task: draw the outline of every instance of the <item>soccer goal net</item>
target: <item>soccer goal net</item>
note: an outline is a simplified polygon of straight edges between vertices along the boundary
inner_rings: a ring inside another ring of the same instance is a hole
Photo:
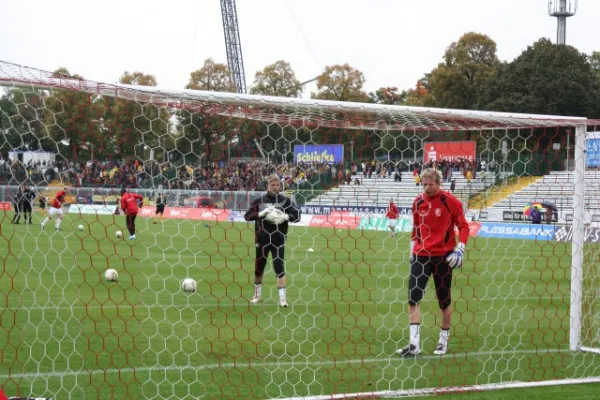
[[[600,365],[600,122],[578,118],[403,107],[268,97],[99,83],[0,61],[0,259],[0,384],[7,395],[64,399],[164,399],[371,398],[569,382],[599,381]],[[418,173],[427,168],[439,169],[443,188],[461,201],[471,231],[463,266],[455,271],[452,282],[452,319],[446,355],[434,355],[441,323],[433,281],[421,301],[421,355],[401,359],[395,351],[409,343],[408,290],[412,202],[423,190]],[[268,176],[278,176],[301,217],[290,225],[285,245],[286,308],[281,306],[277,280],[269,257],[263,280],[261,301],[253,305],[256,253],[254,224],[243,219],[253,199],[266,193]],[[143,197],[132,234],[120,204],[122,187]],[[55,197],[66,187],[61,216],[54,206]],[[389,202],[396,204],[399,218],[388,218]]]

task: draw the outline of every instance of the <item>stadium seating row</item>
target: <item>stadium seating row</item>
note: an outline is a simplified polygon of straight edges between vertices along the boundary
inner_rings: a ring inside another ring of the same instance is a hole
[[[320,205],[327,206],[366,207],[364,206],[384,207],[388,205],[391,198],[400,207],[410,207],[415,197],[422,192],[422,186],[417,186],[411,172],[403,172],[401,181],[396,181],[393,176],[386,178],[364,178],[360,175],[353,175],[351,184],[338,186],[312,199],[307,205],[312,206]],[[455,187],[453,193],[459,198],[466,201],[471,195],[481,191],[493,184],[493,177],[476,178],[469,182],[460,174],[454,174]],[[444,182],[442,186],[444,190],[450,190],[451,182]],[[359,184],[355,184],[358,179]]]

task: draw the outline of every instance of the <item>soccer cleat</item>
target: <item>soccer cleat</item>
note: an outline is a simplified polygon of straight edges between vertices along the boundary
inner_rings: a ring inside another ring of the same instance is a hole
[[[261,301],[260,297],[256,296],[252,298],[250,302],[252,304],[256,304],[260,302]]]
[[[131,240],[135,239],[137,237],[135,235],[131,235],[131,237],[130,235],[128,239]]]
[[[288,304],[286,299],[281,299],[279,303],[281,307],[288,307]]]
[[[434,354],[438,355],[442,355],[447,353],[447,344],[440,342],[437,346],[435,352],[434,350]]]
[[[420,349],[416,346],[412,344],[409,344],[409,346],[405,348],[397,350],[396,353],[397,354],[401,357],[412,357],[416,356],[420,353]]]

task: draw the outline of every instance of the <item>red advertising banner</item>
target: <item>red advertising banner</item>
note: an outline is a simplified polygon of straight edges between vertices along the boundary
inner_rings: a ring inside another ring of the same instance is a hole
[[[477,222],[468,222],[470,231],[470,236],[475,237],[479,234],[478,233],[481,228],[481,223]]]
[[[10,202],[0,202],[0,210],[4,210],[9,211],[12,209],[12,206]]]
[[[209,221],[227,221],[229,216],[229,210],[221,209],[195,208],[173,207],[165,207],[164,217],[167,218]],[[155,215],[155,211],[154,207],[144,207],[139,211],[139,216],[144,217],[152,217]]]
[[[355,229],[360,225],[361,217],[349,212],[333,212],[328,215],[313,215],[308,225],[308,226],[313,227],[322,227],[340,229]]]
[[[476,152],[476,145],[475,141],[452,141],[448,142],[424,142],[424,162],[433,161],[456,161],[459,159],[467,160],[472,162],[475,160]]]

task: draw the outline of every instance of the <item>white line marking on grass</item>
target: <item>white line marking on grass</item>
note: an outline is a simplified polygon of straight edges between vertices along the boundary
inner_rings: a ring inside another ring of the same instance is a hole
[[[482,392],[496,390],[507,389],[541,387],[580,384],[600,383],[600,377],[588,377],[590,378],[564,379],[544,381],[523,382],[519,381],[498,383],[485,384],[457,387],[433,388],[398,390],[392,390],[373,392],[323,395],[317,395],[300,397],[278,398],[280,400],[334,400],[357,399],[367,398],[370,399],[394,398],[401,397],[405,398],[410,397],[419,397],[429,395],[442,395],[454,393],[463,393]]]
[[[561,349],[554,348],[550,349],[528,349],[509,351],[504,350],[454,353],[443,356],[435,355],[420,356],[415,359],[403,359],[395,355],[388,358],[350,359],[343,359],[331,361],[280,361],[256,363],[243,362],[235,363],[216,363],[196,366],[188,365],[177,365],[131,368],[130,367],[118,369],[117,368],[88,370],[74,370],[47,372],[0,374],[0,380],[15,379],[58,378],[83,375],[116,374],[160,371],[164,372],[175,371],[198,371],[218,369],[234,369],[257,368],[305,367],[314,366],[318,367],[329,366],[345,366],[353,364],[373,364],[388,363],[388,365],[433,360],[466,358],[473,357],[493,357],[497,359],[500,356],[512,357],[516,355],[538,354],[543,355],[563,352],[571,353],[567,348]]]
[[[252,305],[247,301],[240,300],[233,302],[230,301],[217,303],[213,301],[184,304],[163,304],[159,303],[153,304],[134,304],[130,303],[124,304],[116,304],[112,303],[103,305],[90,305],[86,307],[80,303],[66,306],[14,306],[4,307],[5,310],[16,311],[35,311],[58,310],[89,309],[105,309],[122,308],[126,309],[131,308],[135,309],[150,308],[187,308],[185,307],[197,308],[220,307],[218,308],[241,307],[257,308],[268,307],[279,307],[275,300],[272,302],[266,302],[256,305]],[[540,300],[544,301],[549,300],[563,300],[567,302],[569,297],[557,296],[555,297],[530,297],[473,299],[473,301],[484,302],[514,302]],[[355,301],[349,302],[338,301],[329,303],[337,306],[344,305],[369,305],[378,306],[391,303],[385,301],[377,302],[370,301],[366,302]],[[323,303],[315,301],[308,303],[307,302],[293,303],[290,306],[291,309],[296,308],[323,307]],[[458,299],[454,302],[459,302],[466,301],[466,299]]]

